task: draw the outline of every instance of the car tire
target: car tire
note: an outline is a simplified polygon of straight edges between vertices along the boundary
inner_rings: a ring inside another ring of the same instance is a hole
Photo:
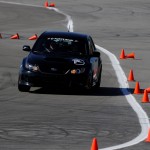
[[[30,86],[18,84],[18,90],[21,92],[28,92],[30,90]]]

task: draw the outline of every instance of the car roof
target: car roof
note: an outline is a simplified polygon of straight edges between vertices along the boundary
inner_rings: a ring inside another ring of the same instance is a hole
[[[89,35],[75,32],[69,32],[55,31],[46,31],[40,36],[45,37],[50,37],[48,36],[53,37],[59,37],[68,38],[83,39],[88,39],[86,38],[90,36]]]

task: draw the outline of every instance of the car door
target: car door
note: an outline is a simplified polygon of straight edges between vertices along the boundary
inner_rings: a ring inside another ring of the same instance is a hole
[[[93,41],[91,37],[90,36],[88,40],[89,48],[90,61],[92,68],[93,78],[93,82],[97,82],[99,73],[99,57],[94,56],[93,53],[96,49]]]

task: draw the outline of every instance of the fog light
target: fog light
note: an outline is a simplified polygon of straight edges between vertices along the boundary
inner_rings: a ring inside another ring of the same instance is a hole
[[[71,70],[71,74],[79,74],[84,73],[85,69],[86,68],[82,68],[78,69],[73,69]]]
[[[74,68],[72,71],[71,69],[71,74],[76,74],[76,70]]]
[[[33,66],[32,68],[34,72],[35,70],[35,72],[39,70],[39,67],[38,66]]]

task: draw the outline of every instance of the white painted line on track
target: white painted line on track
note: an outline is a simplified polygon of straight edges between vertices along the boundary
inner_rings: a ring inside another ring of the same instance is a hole
[[[64,15],[65,17],[66,15],[66,20],[68,23],[67,24],[67,28],[69,32],[73,32],[73,22],[71,16],[70,16],[56,8],[52,7],[47,7],[48,9],[56,11],[56,12]]]
[[[138,117],[140,125],[141,125],[141,133],[134,139],[130,141],[123,144],[121,144],[116,146],[100,149],[101,150],[114,150],[123,148],[131,146],[137,144],[146,139],[148,133],[149,125],[150,127],[149,119],[146,113],[139,104],[134,97],[134,95],[133,97],[129,91],[128,92],[129,85],[127,81],[127,79],[123,70],[121,67],[119,62],[115,55],[110,52],[107,50],[97,45],[96,44],[96,48],[105,53],[109,58],[115,71],[116,75],[118,79],[119,84],[123,94],[124,94],[128,102],[131,106],[132,108],[136,113]]]
[[[127,79],[123,70],[121,67],[119,62],[115,55],[110,52],[107,50],[97,45],[96,44],[96,48],[107,55],[109,58],[111,62],[115,72],[118,79],[119,84],[123,94],[124,94],[128,102],[131,106],[132,108],[136,113],[138,117],[140,125],[141,125],[141,132],[137,137],[130,141],[119,145],[114,146],[101,149],[98,150],[114,150],[123,148],[135,145],[146,139],[150,125],[149,119],[146,113],[139,104],[134,97],[134,95],[133,97],[129,91],[128,92],[129,85],[127,81]],[[56,8],[48,8],[66,16],[66,19],[68,23],[67,25],[67,29],[71,32],[73,32],[73,21],[71,17],[67,14],[63,12]],[[0,1],[0,3],[4,3],[20,5],[30,6],[37,7],[43,7],[41,6],[26,4],[11,2]]]

